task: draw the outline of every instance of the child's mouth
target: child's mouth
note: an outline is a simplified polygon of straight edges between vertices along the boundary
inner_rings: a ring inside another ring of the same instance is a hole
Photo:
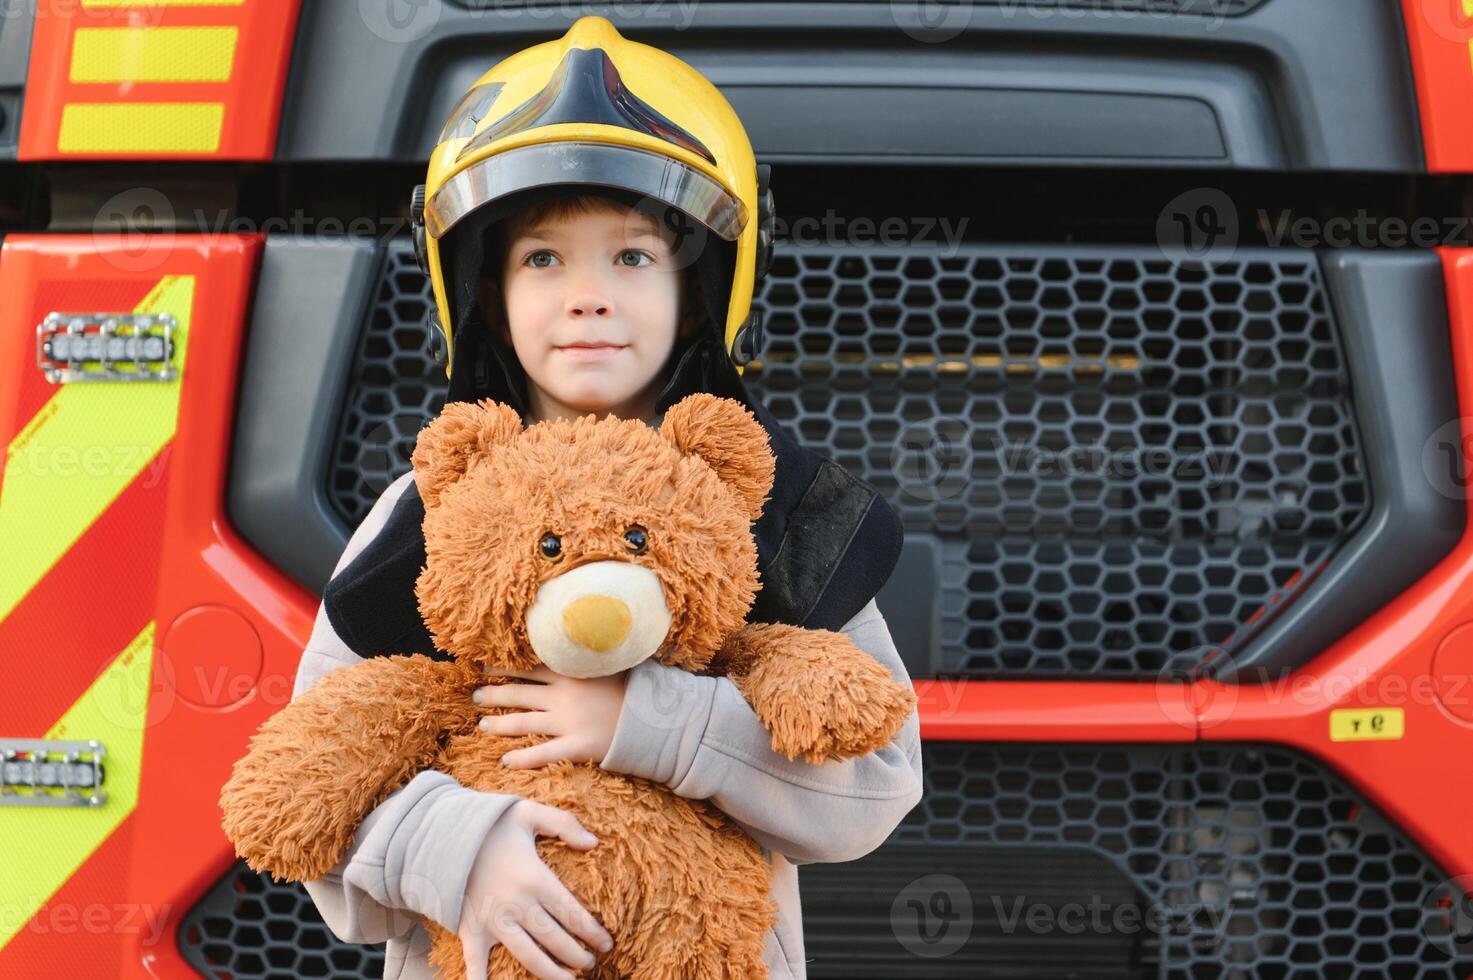
[[[624,349],[624,345],[601,344],[588,346],[583,345],[559,347],[554,348],[572,359],[581,361],[600,360],[614,356],[620,351]]]

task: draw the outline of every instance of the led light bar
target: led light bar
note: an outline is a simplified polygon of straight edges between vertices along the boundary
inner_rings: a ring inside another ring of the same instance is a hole
[[[91,381],[168,381],[176,378],[177,370],[170,362],[175,351],[174,332],[178,324],[171,314],[138,314],[128,313],[68,314],[53,312],[37,328],[37,365],[51,383]]]
[[[68,806],[99,807],[107,801],[107,794],[102,788],[104,778],[103,759],[106,751],[99,741],[65,741],[0,739],[0,806]]]

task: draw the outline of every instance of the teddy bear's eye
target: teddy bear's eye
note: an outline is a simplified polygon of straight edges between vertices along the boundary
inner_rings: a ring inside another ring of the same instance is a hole
[[[637,525],[633,525],[624,533],[624,539],[628,546],[631,553],[640,554],[646,550],[647,542],[645,529]]]
[[[560,539],[556,534],[548,533],[541,538],[539,549],[543,558],[553,561],[560,559],[562,553]]]

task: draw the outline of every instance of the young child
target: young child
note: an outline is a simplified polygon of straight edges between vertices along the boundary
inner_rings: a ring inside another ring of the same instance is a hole
[[[747,390],[731,363],[731,322],[751,295],[756,263],[750,260],[758,208],[750,207],[740,232],[703,209],[711,194],[653,196],[632,170],[623,189],[602,180],[511,184],[476,209],[481,221],[438,231],[439,254],[428,263],[441,314],[451,329],[449,401],[493,397],[516,408],[526,422],[608,413],[657,425],[666,407],[697,390],[737,398],[765,425],[777,463],[776,484],[755,532],[763,584],[750,619],[842,630],[906,684],[909,679],[873,597],[899,556],[900,530],[895,516],[871,487],[793,441]],[[771,859],[779,920],[764,954],[773,978],[806,976],[796,864],[854,860],[877,847],[921,797],[919,722],[913,713],[893,743],[862,758],[813,766],[772,752],[769,735],[730,680],[695,675],[648,660],[614,678],[573,679],[542,669],[515,675],[524,682],[480,688],[476,702],[523,710],[482,723],[486,731],[548,735],[537,745],[508,754],[506,765],[536,767],[564,758],[663,783],[682,796],[710,800],[757,839]],[[538,978],[567,978],[591,967],[610,937],[538,858],[534,837],[551,834],[580,849],[598,846],[569,813],[519,797],[468,790],[443,773],[426,770],[389,796],[361,824],[352,849],[333,873],[305,885],[332,932],[346,942],[388,942],[386,978],[430,977],[428,937],[415,912],[460,935],[469,977],[484,977],[491,945],[500,942]],[[333,573],[296,678],[294,697],[327,673],[367,656],[419,652],[439,657],[418,615],[412,586],[424,559],[422,508],[410,473],[387,488],[350,540]],[[695,73],[663,52],[622,40],[604,18],[586,17],[530,62],[508,59],[487,75],[514,89],[521,71],[538,77],[517,108],[500,107],[504,120],[461,132],[452,117],[447,139],[472,146],[487,132],[515,140],[508,118],[529,126],[615,118],[631,111],[671,135],[671,120],[635,96],[679,101],[689,94],[633,87],[643,61]],[[569,92],[584,100],[609,95],[608,105],[568,104]],[[488,118],[489,105],[472,101],[476,124]],[[686,132],[675,141],[683,149],[704,144]]]

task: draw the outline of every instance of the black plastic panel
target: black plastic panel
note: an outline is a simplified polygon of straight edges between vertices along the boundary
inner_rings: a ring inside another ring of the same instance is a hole
[[[1281,0],[1255,5],[1199,1],[1092,5],[1080,10],[1063,3],[917,4],[812,2],[609,5],[603,12],[631,38],[660,46],[693,65],[721,88],[741,115],[759,157],[768,162],[813,162],[1207,167],[1412,172],[1424,170],[1417,109],[1399,7],[1384,0]],[[563,33],[575,17],[564,6],[488,4],[470,8],[430,3],[394,19],[384,5],[316,4],[303,9],[279,143],[281,160],[426,160],[445,118],[468,86],[501,57]]]
[[[372,294],[383,253],[370,242],[351,240],[270,238],[264,249],[244,360],[227,493],[227,510],[233,526],[278,568],[319,595],[348,539],[349,528],[329,504],[324,447],[339,424],[353,350],[362,334],[364,310]]]
[[[1047,746],[928,742],[924,798],[883,846],[861,860],[841,865],[807,864],[800,869],[808,974],[812,978],[948,978],[1138,980],[1381,978],[1400,980],[1467,977],[1473,969],[1473,947],[1454,932],[1462,902],[1442,872],[1371,804],[1319,763],[1295,752],[1268,746]],[[272,883],[238,864],[181,922],[180,947],[202,974],[234,977],[380,977],[382,948],[343,945],[325,928],[303,888]]]
[[[23,97],[27,76],[36,5],[30,2],[10,2],[0,4],[0,159],[14,159],[17,153]]]
[[[1282,674],[1304,662],[1401,593],[1450,552],[1463,535],[1468,516],[1462,494],[1433,478],[1424,455],[1436,433],[1459,416],[1441,259],[1434,253],[1377,251],[1328,251],[1321,254],[1332,307],[1343,326],[1345,358],[1353,390],[1367,476],[1372,487],[1372,507],[1359,533],[1312,575],[1301,601],[1280,603],[1256,625],[1257,635],[1233,657],[1239,680],[1251,681]],[[1463,445],[1455,438],[1447,444],[1461,473]]]

